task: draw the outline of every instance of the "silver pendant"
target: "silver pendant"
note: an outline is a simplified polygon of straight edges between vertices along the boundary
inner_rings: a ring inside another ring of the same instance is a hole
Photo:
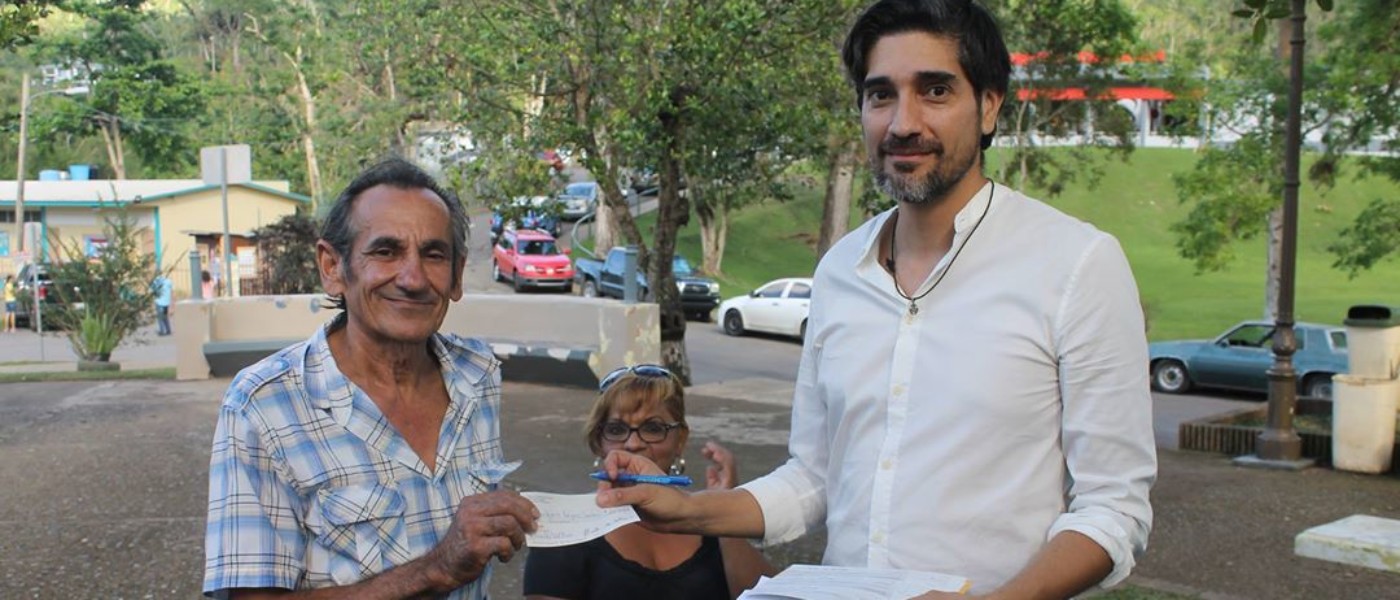
[[[910,316],[916,316],[919,311],[917,304],[913,301],[911,301],[909,307],[908,311]]]

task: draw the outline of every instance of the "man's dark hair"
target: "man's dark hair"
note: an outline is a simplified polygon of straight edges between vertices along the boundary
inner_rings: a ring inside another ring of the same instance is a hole
[[[322,225],[320,237],[334,249],[341,259],[342,273],[349,275],[350,255],[356,234],[351,225],[351,216],[355,200],[366,190],[384,184],[402,190],[421,189],[431,191],[441,199],[447,208],[451,229],[453,284],[457,285],[462,275],[461,270],[457,269],[458,261],[466,259],[469,220],[457,195],[445,189],[430,175],[414,164],[402,158],[394,157],[383,160],[361,172],[339,195],[330,209]],[[345,309],[344,297],[331,297],[330,301],[335,308]]]
[[[879,0],[863,11],[852,27],[844,43],[842,57],[849,78],[855,87],[858,107],[863,101],[863,84],[868,72],[868,54],[879,39],[886,36],[909,32],[922,32],[951,39],[957,43],[959,64],[971,83],[979,106],[985,89],[996,92],[1004,97],[1008,89],[1011,68],[1009,54],[997,23],[989,11],[974,0]],[[989,148],[995,133],[982,135],[981,148]]]

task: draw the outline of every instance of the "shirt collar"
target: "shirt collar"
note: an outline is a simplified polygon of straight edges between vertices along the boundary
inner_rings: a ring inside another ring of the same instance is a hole
[[[346,409],[353,405],[355,389],[351,381],[340,371],[329,346],[327,338],[331,331],[344,325],[347,315],[343,312],[318,329],[308,345],[308,365],[316,368],[307,369],[307,377],[317,378],[315,388],[323,391],[319,394],[313,394],[309,401],[317,408],[339,414],[343,412],[332,409]],[[429,341],[430,348],[439,364],[441,372],[447,375],[445,383],[450,390],[456,389],[459,393],[450,395],[453,402],[462,397],[474,399],[475,394],[469,381],[462,381],[456,362],[470,360],[472,356],[463,356],[460,350],[448,344],[441,334],[434,333]],[[491,357],[483,357],[478,369],[484,371],[490,367]]]
[[[353,401],[353,390],[349,380],[340,370],[330,350],[327,337],[332,330],[344,324],[347,316],[342,312],[318,329],[308,345],[307,363],[310,368],[306,370],[308,378],[317,378],[316,385],[310,386],[312,390],[319,389],[322,393],[311,393],[309,400],[317,409],[328,410],[350,407]]]
[[[990,178],[973,196],[963,208],[954,217],[954,242],[966,235],[975,225],[987,209],[996,186]],[[863,250],[858,257],[857,266],[869,264],[878,266],[880,233],[883,229],[886,221],[892,217],[897,207],[883,212],[874,218],[866,232],[866,238],[863,242]]]

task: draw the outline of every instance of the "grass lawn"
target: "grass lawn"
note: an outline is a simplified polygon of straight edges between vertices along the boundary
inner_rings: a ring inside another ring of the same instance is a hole
[[[48,364],[52,362],[58,362],[56,361],[45,361],[23,360],[17,361],[0,361],[0,367],[23,366],[44,364]]]
[[[1264,315],[1265,239],[1261,237],[1235,245],[1236,260],[1225,271],[1197,274],[1192,264],[1178,255],[1170,225],[1182,219],[1189,209],[1177,200],[1171,174],[1188,171],[1196,157],[1191,150],[1139,149],[1127,163],[1112,161],[1100,185],[1092,191],[1080,183],[1051,199],[1032,189],[1025,191],[1116,236],[1123,245],[1134,270],[1150,321],[1152,340],[1213,336],[1235,322]],[[1323,194],[1305,182],[1300,195],[1296,313],[1298,320],[1339,324],[1352,304],[1376,302],[1400,305],[1400,269],[1393,258],[1353,279],[1330,266],[1334,258],[1325,249],[1372,199],[1400,195],[1400,185],[1378,176],[1355,181],[1349,175]],[[776,277],[811,275],[815,265],[815,241],[821,213],[821,187],[798,190],[796,199],[787,203],[766,202],[732,214],[728,244],[719,278],[725,297],[742,294]],[[680,234],[679,251],[700,265],[699,223],[695,218]],[[638,223],[649,233],[653,219],[647,216]]]
[[[120,380],[149,380],[153,379],[162,380],[175,380],[175,371],[174,367],[164,368],[111,371],[65,371],[0,373],[0,384],[7,383],[61,381]]]

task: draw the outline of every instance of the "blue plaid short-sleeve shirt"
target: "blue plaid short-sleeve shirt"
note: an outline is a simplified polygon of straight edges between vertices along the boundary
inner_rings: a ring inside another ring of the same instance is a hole
[[[212,448],[203,590],[210,596],[234,588],[305,589],[352,584],[427,553],[445,534],[462,498],[494,489],[515,465],[504,463],[499,437],[500,372],[488,345],[479,341],[439,334],[429,343],[440,364],[450,401],[440,434],[435,470],[430,471],[389,423],[371,399],[338,370],[325,338],[334,321],[306,341],[287,348],[238,373],[223,399]],[[478,580],[448,596],[455,599],[485,599],[490,577],[489,567]]]

